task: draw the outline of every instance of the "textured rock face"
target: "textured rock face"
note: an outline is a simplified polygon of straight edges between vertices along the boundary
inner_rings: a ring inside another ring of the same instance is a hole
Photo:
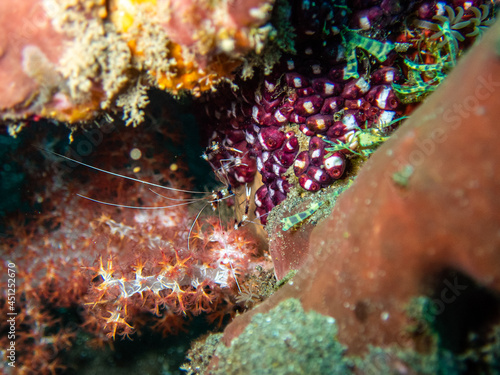
[[[56,64],[61,54],[61,47],[64,37],[53,29],[50,21],[39,0],[27,0],[22,2],[4,1],[0,3],[0,33],[2,37],[0,41],[0,83],[2,90],[0,97],[0,112],[9,108],[16,108],[30,99],[34,92],[39,89],[36,76],[29,76],[23,68],[23,55],[26,56],[26,47],[36,48],[50,63]]]
[[[392,344],[408,347],[416,346],[405,330],[409,322],[404,310],[412,297],[425,294],[435,297],[436,313],[458,300],[466,287],[449,270],[457,271],[490,290],[500,291],[500,197],[500,179],[496,165],[500,157],[497,140],[500,135],[497,119],[500,115],[499,97],[500,87],[500,25],[496,24],[460,62],[445,82],[373,156],[363,167],[352,187],[342,194],[330,216],[312,232],[308,260],[292,282],[259,307],[256,312],[267,311],[286,297],[299,297],[306,311],[312,309],[335,318],[339,326],[339,340],[348,346],[349,353],[363,353],[369,344],[386,346]],[[252,316],[246,313],[227,327],[224,338],[226,343],[239,334]],[[448,275],[440,285],[435,282],[444,274]]]

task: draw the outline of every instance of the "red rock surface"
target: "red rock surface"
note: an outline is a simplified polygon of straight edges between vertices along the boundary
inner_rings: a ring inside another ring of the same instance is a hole
[[[279,225],[276,229],[278,235],[269,237],[269,248],[272,260],[273,260],[275,274],[278,280],[280,280],[287,275],[290,270],[298,270],[303,264],[309,251],[309,239],[311,231],[313,228],[312,224],[304,223],[295,231],[290,230],[286,232],[279,233],[283,225]],[[307,208],[308,206],[300,205],[301,208],[296,208],[295,212],[287,214],[290,216]]]
[[[27,46],[37,46],[52,63],[56,63],[61,55],[62,35],[54,30],[47,15],[44,10],[40,0],[26,0],[22,1],[6,0],[0,3],[0,42],[0,88],[0,113],[5,109],[12,109],[25,103],[38,90],[38,84],[23,71],[23,49]]]
[[[240,38],[244,37],[244,33],[248,31],[257,24],[267,19],[267,14],[272,7],[272,2],[258,0],[244,1],[233,0],[214,4],[195,1],[165,1],[161,0],[159,3],[159,9],[167,8],[169,12],[163,17],[165,21],[161,22],[162,26],[171,40],[180,45],[188,47],[192,45],[200,38],[199,34],[201,30],[209,25],[215,29],[222,32],[222,29],[229,36],[236,35]]]
[[[267,311],[285,298],[298,297],[306,310],[312,309],[336,318],[339,328],[339,338],[353,354],[364,352],[368,344],[383,346],[396,343],[407,348],[415,345],[404,332],[408,321],[404,309],[411,297],[433,293],[433,279],[445,270],[452,269],[465,274],[479,284],[500,292],[500,177],[498,170],[500,129],[497,122],[500,115],[500,24],[496,24],[463,58],[445,82],[373,156],[363,167],[352,187],[342,194],[330,216],[312,232],[310,246],[311,252],[305,265],[293,280],[255,310],[238,318],[226,328],[224,339],[226,344],[241,332],[255,313]],[[414,170],[406,181],[395,182],[394,175],[407,167]],[[453,297],[443,290],[444,298]]]

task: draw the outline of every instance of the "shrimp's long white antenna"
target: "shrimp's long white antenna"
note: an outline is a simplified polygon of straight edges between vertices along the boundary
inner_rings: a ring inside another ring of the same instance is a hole
[[[164,206],[134,206],[118,204],[113,203],[99,200],[82,195],[77,193],[76,195],[80,197],[88,200],[91,201],[105,205],[123,208],[140,209],[158,209],[171,208],[186,205],[194,203],[192,202],[197,202],[197,200],[193,201],[186,201],[182,203],[172,205]]]
[[[159,196],[165,199],[170,200],[184,202],[193,203],[202,201],[206,201],[206,199],[204,198],[193,198],[189,199],[179,198],[174,198],[163,195],[157,192],[150,188],[149,189],[150,191],[158,196]]]
[[[67,160],[73,162],[91,169],[105,173],[111,175],[122,178],[141,183],[147,185],[157,187],[163,189],[174,191],[187,193],[194,194],[206,194],[205,192],[185,190],[168,187],[138,179],[124,175],[105,170],[76,160],[61,154],[48,150],[42,148],[35,145],[38,148],[43,151],[50,153]]]
[[[193,222],[188,233],[188,238],[187,242],[188,248],[188,252],[190,252],[190,240],[192,231],[199,217],[203,211],[208,205],[210,203],[208,203],[203,206],[203,207],[198,213]]]
[[[255,218],[251,220],[246,220],[243,222],[241,224],[238,228],[241,228],[246,226],[250,224],[258,225],[259,226],[264,227],[266,226],[262,224],[257,222],[260,218],[265,216],[269,214],[267,213],[266,213],[257,218]]]
[[[190,228],[188,235],[188,251],[190,251],[190,246],[189,239],[190,241],[192,231],[197,221],[201,214],[208,205],[213,203],[218,202],[222,200],[227,199],[233,196],[234,194],[218,199],[215,199],[207,202],[203,207],[198,213],[195,218]],[[220,211],[219,210],[219,215],[220,215]],[[220,217],[219,216],[219,221],[220,219]],[[170,206],[173,207],[175,206]]]
[[[262,224],[257,222],[261,217],[265,217],[265,216],[269,215],[269,212],[255,218],[251,220],[244,220],[246,221],[242,222],[243,224],[239,227],[243,227],[249,224],[252,224],[262,226],[260,227],[264,227],[266,226]]]

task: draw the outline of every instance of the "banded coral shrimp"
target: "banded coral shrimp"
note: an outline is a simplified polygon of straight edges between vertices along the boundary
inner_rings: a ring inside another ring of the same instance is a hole
[[[121,209],[133,209],[141,211],[172,209],[185,206],[190,206],[198,204],[202,206],[192,220],[187,234],[186,245],[188,255],[194,251],[192,247],[193,242],[200,239],[205,243],[214,241],[222,244],[222,248],[228,251],[219,251],[220,262],[229,266],[230,272],[239,292],[242,292],[233,259],[239,256],[230,250],[229,236],[223,224],[220,207],[222,202],[235,199],[237,194],[233,189],[227,171],[231,168],[242,164],[241,157],[242,151],[213,143],[201,156],[212,166],[218,181],[223,185],[211,192],[191,190],[172,187],[118,173],[91,165],[56,152],[40,148],[44,152],[56,157],[92,170],[145,186],[156,196],[171,202],[172,204],[148,206],[143,204],[137,205],[130,205],[101,200],[85,194],[75,193],[78,197],[101,205],[115,207]],[[210,206],[213,211],[218,211],[218,221],[211,220],[209,224],[213,230],[211,236],[207,237],[203,236],[203,227],[206,223],[200,224],[200,219],[205,209]],[[244,207],[241,220],[235,219],[234,230],[242,227],[251,222],[248,217],[251,193],[251,188],[245,186],[245,194],[243,202]],[[230,151],[233,157],[226,159],[219,160],[219,168],[216,168],[212,158],[221,150]],[[118,224],[109,216],[98,220],[103,220],[116,231],[121,231]],[[240,206],[238,203],[234,204],[235,209]],[[176,196],[169,196],[172,192]],[[186,193],[190,197],[185,197]],[[196,234],[192,233],[196,229]]]
[[[172,315],[186,319],[202,313],[211,322],[227,323],[227,318],[246,308],[246,303],[239,298],[254,281],[248,279],[262,264],[268,269],[263,246],[243,224],[236,231],[230,219],[224,217],[226,203],[237,194],[223,180],[217,189],[210,193],[190,189],[189,181],[182,178],[184,167],[180,161],[177,174],[164,170],[165,181],[148,171],[149,160],[138,164],[127,162],[129,146],[125,146],[117,157],[109,148],[95,153],[89,163],[52,152],[43,153],[53,161],[74,163],[75,173],[61,182],[69,187],[67,208],[74,212],[72,218],[82,218],[87,224],[85,239],[79,241],[67,251],[73,254],[75,246],[80,252],[90,248],[91,254],[80,262],[78,267],[90,286],[83,297],[90,328],[96,333],[103,330],[113,338],[118,335],[126,336],[141,327],[141,314],[147,313],[162,317],[147,321],[159,323],[155,330],[169,329]],[[235,150],[236,160],[226,161],[216,172],[224,178],[226,169],[239,162]],[[217,214],[202,215],[210,207],[219,209]],[[55,209],[63,218],[67,210],[60,207]],[[143,168],[138,174],[133,173],[139,166]],[[105,156],[113,154],[111,161]]]
[[[217,208],[218,204],[225,200],[235,197],[237,193],[234,191],[226,172],[232,167],[242,165],[241,158],[237,156],[231,159],[222,159],[220,162],[221,166],[217,169],[208,155],[219,150],[219,146],[212,145],[203,153],[202,158],[210,164],[218,180],[223,186],[210,192],[204,191],[188,190],[166,186],[106,170],[83,162],[50,150],[35,146],[43,152],[49,153],[53,155],[79,165],[84,166],[93,170],[117,177],[149,186],[151,192],[168,200],[180,202],[175,204],[156,207],[136,206],[108,202],[100,200],[80,194],[76,194],[85,199],[106,205],[124,208],[141,209],[163,209],[192,204],[198,202],[205,202],[204,206],[199,212],[194,221],[198,218],[206,207],[211,206],[215,212]],[[243,224],[248,222],[248,217],[251,193],[251,187],[245,184],[244,212],[240,221],[235,220],[235,228],[241,227]],[[199,198],[173,198],[159,193],[152,188],[164,190],[171,192],[183,193],[201,197]],[[242,154],[242,151],[234,148],[224,148],[234,153]],[[133,149],[132,152],[137,151],[137,149]]]

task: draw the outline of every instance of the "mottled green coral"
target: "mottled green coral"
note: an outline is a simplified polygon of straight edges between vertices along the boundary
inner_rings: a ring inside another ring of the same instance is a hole
[[[185,371],[189,375],[204,374],[207,370],[216,348],[220,345],[220,341],[223,335],[222,333],[218,333],[202,337],[194,342],[191,348],[188,352],[187,357],[189,361],[181,366],[180,369]]]
[[[234,339],[229,348],[220,341],[222,334],[212,335],[196,343],[188,355],[189,362],[182,367],[189,375],[206,374],[210,362],[215,354],[218,358],[218,369],[209,371],[212,375],[227,374],[249,375],[254,374],[306,374],[310,375],[323,374],[333,375],[338,374],[390,375],[411,374],[434,375],[455,375],[469,373],[500,375],[500,326],[493,327],[484,341],[477,343],[469,343],[470,350],[463,353],[456,353],[442,346],[443,337],[432,329],[433,316],[430,308],[431,298],[424,296],[413,298],[407,307],[408,317],[416,323],[414,327],[408,326],[408,334],[425,340],[426,344],[418,350],[414,350],[393,345],[386,347],[369,346],[367,353],[361,356],[345,356],[345,348],[337,340],[337,327],[334,318],[322,315],[314,311],[304,312],[299,299],[287,299],[265,314],[256,314],[240,336]]]
[[[240,336],[234,339],[229,348],[221,345],[216,349],[216,354],[219,358],[219,369],[213,374],[271,374],[276,375],[295,374],[324,375],[347,374],[352,363],[344,357],[344,347],[336,340],[337,330],[335,321],[332,317],[324,316],[313,311],[309,312],[304,311],[299,300],[295,299],[287,299],[265,314],[256,314]]]
[[[444,374],[451,375],[460,374],[463,369],[455,358],[451,352],[423,354],[410,350],[404,350],[394,347],[385,348],[375,347],[370,347],[368,353],[362,358],[355,358],[356,367],[363,375],[377,375],[381,374],[390,375],[398,375],[403,373],[407,373],[425,375]]]

